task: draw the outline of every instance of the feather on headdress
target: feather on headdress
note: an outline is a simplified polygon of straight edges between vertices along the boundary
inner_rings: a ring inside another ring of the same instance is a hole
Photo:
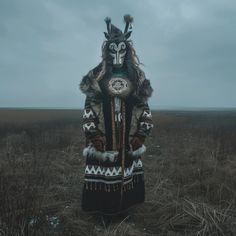
[[[124,32],[123,32],[118,28],[115,25],[111,24],[111,19],[110,17],[106,17],[105,20],[107,27],[107,32],[104,32],[104,34],[107,40],[126,40],[131,36],[132,30],[131,32],[132,26],[133,18],[131,15],[127,14],[125,15],[124,16],[124,21],[126,25],[125,26]]]

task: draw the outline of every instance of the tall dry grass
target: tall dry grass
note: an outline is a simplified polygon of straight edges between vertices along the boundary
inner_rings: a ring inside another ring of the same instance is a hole
[[[236,149],[235,145],[236,137],[236,117],[234,113],[211,113],[159,112],[154,114],[155,129],[147,143],[148,151],[143,158],[145,168],[146,198],[145,203],[130,209],[122,215],[107,218],[103,216],[87,214],[81,211],[80,205],[84,163],[81,153],[84,143],[80,120],[53,122],[25,124],[9,127],[5,129],[1,127],[0,142],[0,235],[14,236],[33,235],[39,236],[44,235],[95,235],[99,236],[106,235],[116,236],[121,235],[161,235],[165,236],[184,235],[190,236],[223,235],[230,236],[236,234]]]

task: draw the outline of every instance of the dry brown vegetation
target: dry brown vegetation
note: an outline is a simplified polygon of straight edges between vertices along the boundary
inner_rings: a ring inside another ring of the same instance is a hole
[[[148,150],[143,159],[145,167],[146,195],[145,203],[128,210],[125,214],[110,217],[110,223],[102,216],[83,213],[80,208],[81,191],[83,180],[83,171],[84,161],[81,154],[84,143],[81,127],[81,112],[74,110],[42,110],[33,112],[29,110],[0,110],[0,236],[14,236],[33,235],[37,236],[46,235],[64,236],[83,235],[106,236],[125,235],[141,235],[145,236],[158,235],[169,236],[192,235],[207,236],[221,235],[232,236],[236,234],[236,112],[231,111],[225,112],[208,111],[203,112],[159,111],[153,113],[155,126],[153,133],[147,142]]]

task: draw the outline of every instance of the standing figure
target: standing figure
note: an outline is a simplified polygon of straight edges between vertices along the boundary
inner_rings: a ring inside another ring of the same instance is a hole
[[[83,116],[83,129],[85,133],[86,141],[86,146],[83,151],[83,154],[86,159],[85,175],[82,199],[82,209],[85,211],[98,211],[107,214],[111,214],[120,212],[135,204],[144,202],[145,196],[143,168],[141,156],[146,150],[144,143],[145,139],[149,134],[153,126],[151,113],[147,101],[153,91],[150,84],[150,81],[145,78],[145,74],[139,67],[140,63],[130,40],[128,40],[131,35],[131,25],[133,18],[129,15],[124,15],[125,26],[124,33],[111,23],[111,19],[107,17],[105,21],[107,25],[107,32],[104,32],[106,40],[102,46],[102,62],[85,76],[83,78],[80,84],[81,91],[86,95],[85,106]]]

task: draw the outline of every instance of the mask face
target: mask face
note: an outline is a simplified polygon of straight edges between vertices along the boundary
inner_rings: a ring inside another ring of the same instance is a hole
[[[113,65],[116,67],[122,67],[125,57],[126,51],[126,46],[125,42],[121,42],[117,43],[113,42],[111,44],[110,42],[109,49],[109,54],[112,56],[113,60]]]

